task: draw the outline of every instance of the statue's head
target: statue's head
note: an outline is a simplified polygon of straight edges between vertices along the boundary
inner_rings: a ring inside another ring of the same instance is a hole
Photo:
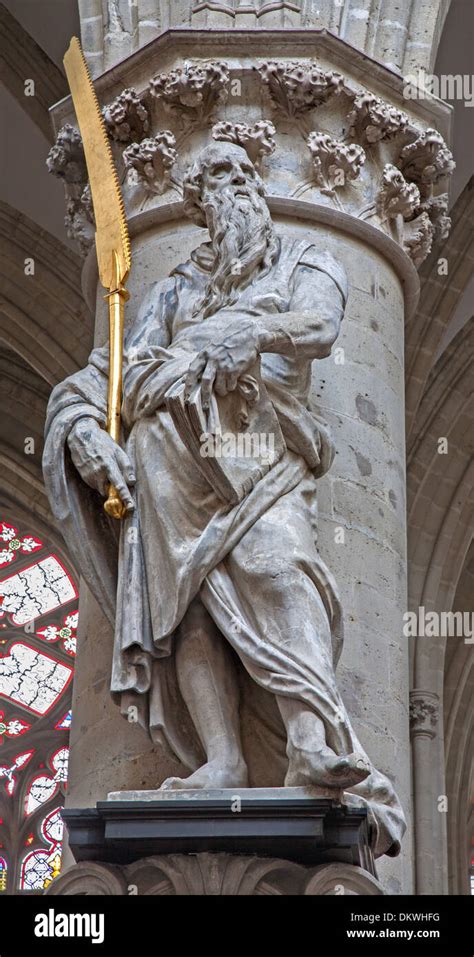
[[[237,300],[241,291],[258,275],[269,271],[278,253],[279,245],[264,194],[264,184],[244,149],[228,142],[216,142],[203,149],[187,172],[184,182],[184,212],[196,225],[207,226],[215,254],[214,264],[204,298],[199,308],[207,316],[226,305]]]
[[[263,199],[265,193],[264,184],[245,150],[240,146],[226,142],[214,142],[203,149],[187,172],[184,181],[184,213],[199,226],[210,226],[208,209],[221,205],[224,198],[237,203],[253,200],[253,206],[267,205]]]

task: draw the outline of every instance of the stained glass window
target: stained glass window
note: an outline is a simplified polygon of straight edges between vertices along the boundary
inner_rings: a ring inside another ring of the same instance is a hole
[[[64,800],[67,777],[69,732],[71,724],[71,699],[78,618],[77,606],[78,594],[74,576],[62,558],[31,530],[20,529],[6,516],[0,519],[0,893],[42,892],[60,871],[63,829],[60,813]]]
[[[42,821],[40,827],[40,834],[45,846],[34,851],[30,851],[25,854],[21,863],[21,871],[20,882],[22,890],[44,890],[53,879],[60,873],[62,848],[63,823],[58,809],[49,813]]]

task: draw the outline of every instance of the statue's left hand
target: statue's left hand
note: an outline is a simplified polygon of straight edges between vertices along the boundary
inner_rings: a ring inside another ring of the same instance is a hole
[[[187,401],[195,387],[201,382],[201,390],[202,406],[205,411],[209,408],[211,394],[213,389],[219,395],[224,395],[236,389],[239,377],[254,365],[259,353],[259,337],[253,324],[249,324],[235,332],[231,333],[218,343],[212,343],[204,350],[200,352],[190,365],[186,378],[185,387],[185,400]]]

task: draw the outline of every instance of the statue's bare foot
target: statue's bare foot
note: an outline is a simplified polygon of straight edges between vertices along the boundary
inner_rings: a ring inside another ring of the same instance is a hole
[[[248,772],[244,760],[237,763],[208,762],[186,778],[172,777],[167,778],[160,786],[160,790],[191,789],[218,789],[244,787],[248,787]]]
[[[356,753],[339,756],[327,747],[314,752],[306,751],[297,751],[290,759],[289,769],[285,779],[285,786],[289,787],[300,786],[314,786],[344,789],[354,786],[365,779],[371,772],[371,766],[365,757]]]

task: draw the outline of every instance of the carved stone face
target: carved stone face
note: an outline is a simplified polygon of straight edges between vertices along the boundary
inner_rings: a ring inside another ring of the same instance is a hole
[[[202,197],[204,198],[207,192],[215,192],[220,191],[224,188],[232,191],[236,198],[248,198],[257,190],[256,175],[254,167],[248,158],[240,158],[230,153],[226,156],[216,157],[215,161],[204,168],[202,176]]]
[[[216,142],[208,146],[200,153],[192,167],[187,172],[183,185],[185,214],[200,226],[208,226],[205,208],[209,204],[215,206],[219,196],[226,196],[231,203],[240,204],[251,198],[256,201],[258,197],[263,197],[265,192],[263,183],[245,150],[240,146],[226,142]]]
[[[185,177],[183,186],[184,208],[185,214],[198,225],[207,227],[215,255],[214,263],[204,298],[197,306],[198,311],[202,309],[204,319],[225,304],[236,302],[240,290],[263,268],[269,269],[279,249],[268,206],[264,197],[264,184],[243,147],[227,142],[217,142],[205,148],[199,155]]]

